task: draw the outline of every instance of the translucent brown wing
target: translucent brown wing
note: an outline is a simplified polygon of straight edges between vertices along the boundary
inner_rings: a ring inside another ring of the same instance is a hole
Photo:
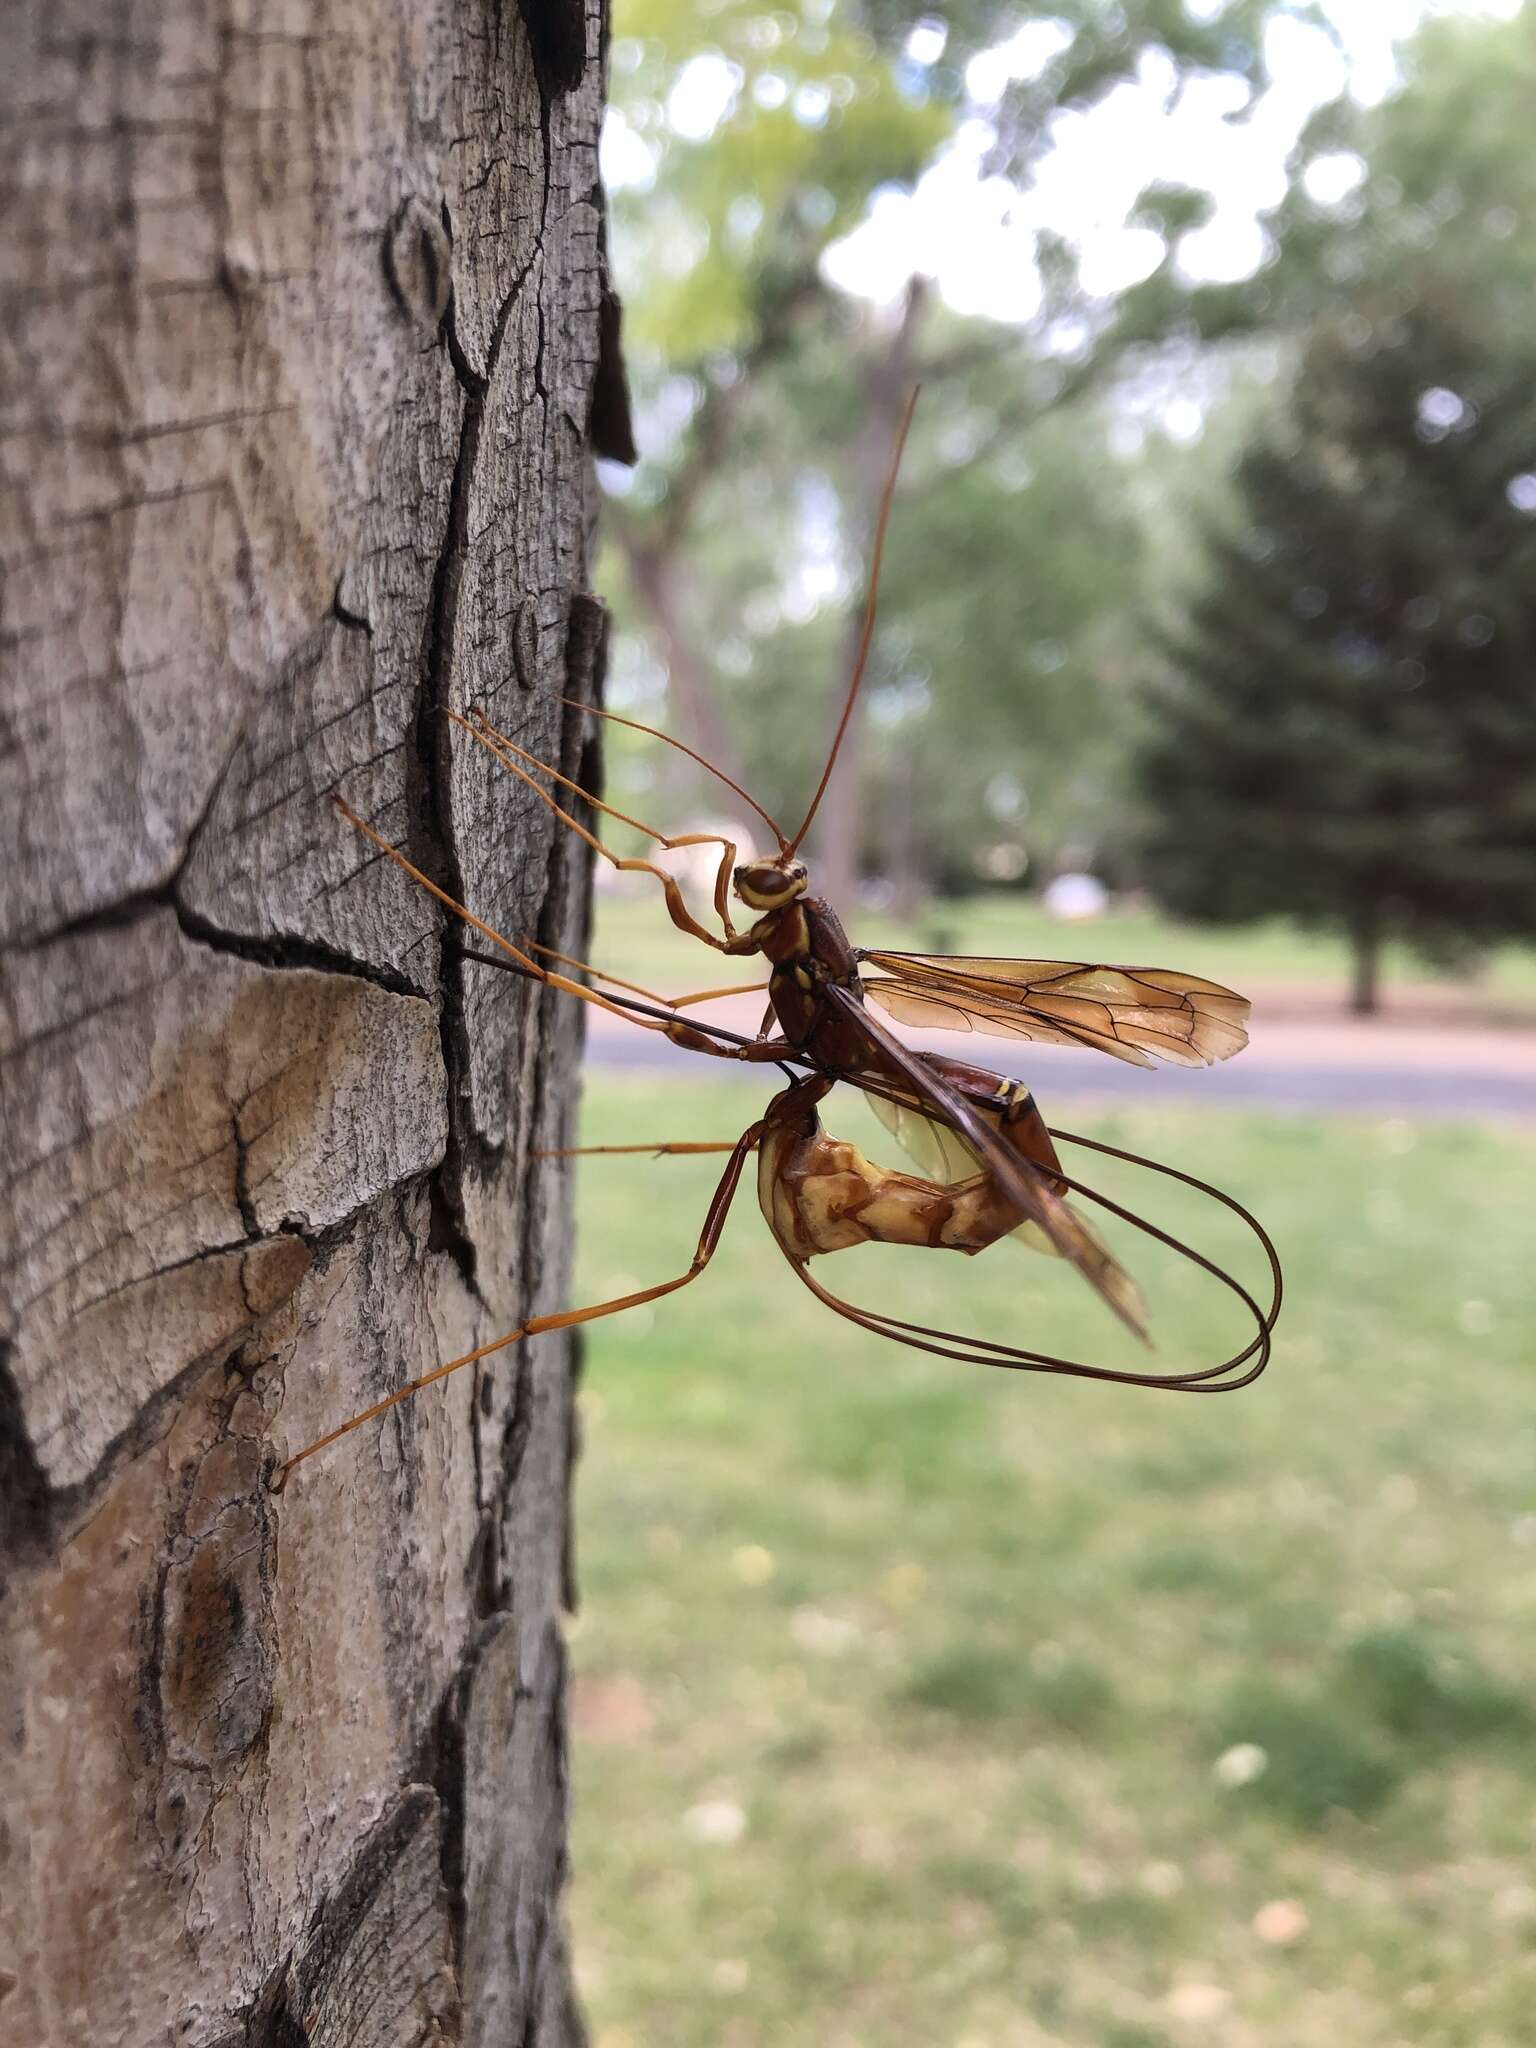
[[[967,1179],[983,1170],[980,1160],[959,1134],[922,1113],[913,1105],[871,1092],[865,1098],[873,1112],[924,1177],[948,1186]]]
[[[1088,1046],[1137,1065],[1150,1066],[1153,1057],[1188,1066],[1207,1065],[1233,1056],[1247,1044],[1248,1000],[1219,984],[1171,970],[1054,961],[915,954],[866,950],[859,957],[881,972],[863,978],[866,996],[899,1022],[918,1028],[979,1031],[1040,1042]]]
[[[949,1186],[985,1170],[974,1151],[958,1133],[922,1112],[915,1104],[872,1092],[866,1095],[870,1108],[925,1177]],[[1077,1208],[1063,1201],[1060,1208],[1070,1220],[1080,1259],[1090,1262],[1101,1290],[1109,1293],[1122,1317],[1144,1331],[1147,1309],[1139,1288],[1114,1257],[1102,1237]],[[1010,1234],[1011,1240],[1032,1251],[1055,1257],[1063,1254],[1037,1222],[1025,1220]]]
[[[1036,1222],[1043,1234],[1141,1339],[1148,1342],[1136,1292],[1098,1241],[1085,1231],[1040,1170],[1009,1147],[983,1113],[961,1097],[936,1068],[906,1047],[871,1013],[851,990],[831,981],[823,991],[825,1001],[863,1034],[873,1055],[870,1075],[849,1072],[843,1077],[873,1093],[887,1093],[894,1077],[895,1092],[962,1136],[1007,1200]]]

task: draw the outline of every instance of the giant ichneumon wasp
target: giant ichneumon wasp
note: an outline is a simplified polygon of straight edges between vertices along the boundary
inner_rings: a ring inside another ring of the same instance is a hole
[[[618,719],[684,752],[729,785],[774,833],[777,854],[737,865],[735,845],[717,834],[665,835],[601,801],[476,714],[446,714],[607,861],[657,878],[674,925],[729,956],[763,954],[771,968],[764,992],[780,1034],[749,1039],[682,1014],[697,1003],[742,989],[710,990],[672,1002],[530,942],[521,946],[483,923],[412,864],[338,796],[345,818],[497,950],[465,957],[532,977],[704,1054],[784,1066],[791,1082],[739,1139],[722,1144],[617,1148],[730,1153],[686,1273],[604,1303],[537,1318],[408,1384],[290,1457],[274,1477],[279,1488],[297,1463],[406,1396],[524,1337],[623,1311],[687,1285],[711,1259],[748,1156],[757,1151],[760,1204],[777,1244],[799,1276],[829,1308],[896,1341],[971,1361],[1196,1392],[1246,1385],[1266,1364],[1281,1293],[1280,1268],[1269,1237],[1241,1205],[1194,1177],[1100,1144],[1094,1148],[1183,1181],[1236,1211],[1260,1239],[1272,1272],[1272,1303],[1266,1311],[1240,1283],[1188,1246],[1066,1175],[1029,1091],[982,1068],[907,1047],[870,1009],[912,1026],[969,1030],[1096,1049],[1143,1066],[1155,1056],[1193,1066],[1228,1058],[1246,1044],[1247,1001],[1217,983],[1169,970],[1073,962],[951,956],[854,947],[833,907],[812,892],[799,849],[823,799],[860,689],[875,623],[880,561],[910,412],[909,406],[879,509],[860,647],[822,777],[799,829],[790,837],[745,791],[682,742],[629,719]],[[1098,1367],[926,1327],[841,1301],[809,1275],[810,1258],[870,1240],[973,1252],[1015,1234],[1066,1257],[1133,1331],[1146,1336],[1139,1291],[1067,1196],[1070,1189],[1085,1194],[1222,1280],[1254,1316],[1258,1335],[1222,1365],[1166,1374]],[[635,828],[661,848],[718,844],[714,933],[691,913],[674,877],[650,861],[620,856],[556,799],[561,786],[589,807]],[[879,1167],[822,1130],[817,1105],[836,1080],[857,1085],[924,1171],[920,1177]],[[755,919],[741,932],[730,918],[731,891]]]

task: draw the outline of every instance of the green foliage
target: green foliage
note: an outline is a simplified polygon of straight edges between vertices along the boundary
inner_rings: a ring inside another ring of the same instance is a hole
[[[1250,1680],[1241,1685],[1228,1703],[1219,1738],[1222,1745],[1255,1744],[1264,1754],[1263,1772],[1237,1796],[1256,1799],[1298,1828],[1317,1828],[1337,1812],[1365,1819],[1376,1813],[1401,1780],[1401,1767],[1379,1740],[1359,1729],[1325,1700],[1305,1698],[1264,1681]]]
[[[1120,767],[1125,624],[1139,551],[1100,415],[1065,411],[1131,348],[1189,328],[1251,323],[1255,302],[1191,289],[1173,262],[1181,240],[1209,211],[1209,193],[1150,184],[1137,217],[1163,235],[1163,260],[1147,283],[1107,305],[1082,289],[1076,248],[1047,232],[1039,237],[1040,312],[1018,329],[957,320],[916,291],[907,318],[885,317],[839,296],[821,262],[883,187],[912,185],[967,125],[991,124],[990,171],[1024,188],[1055,141],[1059,114],[1091,108],[1154,61],[1176,79],[1228,74],[1253,91],[1264,82],[1263,27],[1274,14],[1312,15],[1289,0],[1228,0],[1193,19],[1181,0],[1065,0],[1051,11],[1037,68],[992,103],[966,100],[965,64],[1021,27],[1012,0],[966,0],[937,14],[918,0],[804,0],[769,13],[752,0],[629,0],[616,17],[611,100],[627,135],[649,153],[649,172],[614,195],[614,253],[646,458],[610,522],[622,621],[649,634],[653,659],[616,678],[625,701],[718,753],[772,809],[792,810],[814,780],[844,673],[870,515],[869,423],[896,387],[921,379],[926,392],[895,541],[860,767],[842,798],[848,816],[862,805],[864,863],[907,879],[967,883],[987,859],[998,873],[1109,856],[1104,829]],[[836,566],[839,586],[807,602],[795,583],[808,560]],[[618,748],[620,794],[642,796],[647,768]],[[699,784],[671,765],[655,774],[699,805]]]
[[[901,1692],[906,1703],[974,1722],[1022,1718],[1021,1684],[1024,1668],[1020,1658],[968,1644],[955,1646],[933,1658],[915,1670]]]
[[[962,69],[972,56],[1007,39],[1020,26],[1013,0],[965,0],[938,13],[922,0],[803,0],[769,11],[756,0],[624,0],[617,12],[611,78],[611,105],[651,154],[651,176],[618,196],[618,266],[637,355],[675,371],[703,364],[714,351],[751,351],[791,299],[825,293],[815,274],[820,253],[857,223],[870,196],[885,185],[910,184],[951,138],[966,107]],[[1149,52],[1171,61],[1179,75],[1229,74],[1255,89],[1263,82],[1263,25],[1278,12],[1315,18],[1317,11],[1285,0],[1227,0],[1196,22],[1179,0],[1135,0],[1123,8],[1092,0],[1063,0],[1049,11],[1060,44],[1031,77],[1010,83],[996,112],[995,165],[1024,184],[1051,142],[1053,117],[1062,109],[1082,110],[1136,75]],[[1197,224],[1208,196],[1154,185],[1144,201],[1145,220],[1165,222],[1171,239]],[[704,76],[711,71],[713,124],[697,133],[678,112],[677,88]],[[905,55],[913,29],[944,31],[939,58],[925,62]]]
[[[1535,1717],[1525,1694],[1484,1667],[1472,1646],[1438,1629],[1416,1622],[1369,1629],[1354,1638],[1310,1688],[1246,1678],[1229,1701],[1215,1738],[1222,1745],[1255,1744],[1263,1755],[1263,1770],[1238,1796],[1256,1799],[1300,1829],[1319,1827],[1336,1813],[1371,1818],[1412,1774],[1473,1746],[1527,1740]]]
[[[803,4],[769,11],[756,0],[725,0],[705,13],[691,0],[627,0],[618,13],[611,101],[629,127],[654,152],[653,180],[618,199],[616,263],[627,292],[627,335],[642,366],[648,356],[678,371],[717,353],[750,347],[785,293],[803,289],[822,249],[856,225],[871,191],[886,183],[910,183],[952,129],[954,104],[903,81],[889,43],[882,48],[853,6]],[[669,103],[692,66],[715,67],[724,102],[718,123],[696,139],[669,121]]]
[[[1087,1659],[991,1648],[971,1642],[953,1644],[918,1667],[900,1689],[899,1698],[908,1705],[949,1715],[960,1721],[984,1722],[1011,1719],[1022,1728],[1043,1726],[1084,1739],[1101,1732],[1112,1715],[1116,1698],[1113,1684],[1101,1668]]]
[[[1008,382],[995,374],[924,390],[888,544],[880,623],[867,674],[863,813],[869,864],[888,874],[908,867],[962,889],[973,886],[995,854],[1045,875],[1065,849],[1080,861],[1099,856],[1116,818],[1109,796],[1122,779],[1134,612],[1142,573],[1142,546],[1127,464],[1110,452],[1104,418],[1086,409],[1048,414],[1022,431],[1008,426]],[[700,497],[701,538],[684,595],[690,638],[713,651],[712,696],[725,715],[747,786],[776,816],[794,817],[813,789],[849,664],[849,620],[841,604],[797,607],[792,585],[803,560],[795,516],[834,536],[841,517],[839,476],[826,454],[795,444],[757,466],[714,478]],[[795,415],[807,433],[838,383],[828,382]],[[645,814],[643,789],[622,781],[632,755],[617,752],[619,786]],[[665,715],[659,698],[639,715]]]
[[[1020,1871],[1007,1865],[973,1856],[953,1855],[934,1858],[924,1873],[940,1896],[970,1902],[984,1907],[1002,1935],[1011,1940],[1026,1940],[1037,1928],[1041,1910],[1032,1885]]]
[[[768,13],[746,1],[632,0],[615,22],[613,103],[652,155],[651,178],[616,195],[616,257],[649,456],[608,526],[618,542],[606,575],[629,636],[614,674],[618,701],[714,750],[772,810],[794,817],[814,781],[846,671],[871,503],[860,441],[882,380],[922,375],[926,386],[894,530],[855,787],[864,867],[918,887],[1087,863],[1126,880],[1128,695],[1138,669],[1137,587],[1167,589],[1179,547],[1167,506],[1180,469],[1156,443],[1135,461],[1118,454],[1124,397],[1109,380],[1176,338],[1196,394],[1220,382],[1211,343],[1314,332],[1312,368],[1366,394],[1386,365],[1377,419],[1291,422],[1274,435],[1272,468],[1293,466],[1287,437],[1329,438],[1372,473],[1352,486],[1321,460],[1316,491],[1251,472],[1263,503],[1222,500],[1207,567],[1232,593],[1225,625],[1270,683],[1251,715],[1253,753],[1278,702],[1286,752],[1310,719],[1338,762],[1378,708],[1392,735],[1375,757],[1445,744],[1426,707],[1520,656],[1516,623],[1498,614],[1496,646],[1470,662],[1447,621],[1493,616],[1476,585],[1507,571],[1456,552],[1482,522],[1468,436],[1398,448],[1414,376],[1450,380],[1485,358],[1505,367],[1479,428],[1516,440],[1536,255],[1536,158],[1525,144],[1523,107],[1536,88],[1536,11],[1509,23],[1435,21],[1406,53],[1406,89],[1377,109],[1340,99],[1314,120],[1272,223],[1277,257],[1251,280],[1191,289],[1175,258],[1211,205],[1199,188],[1150,182],[1134,216],[1162,236],[1165,256],[1149,278],[1105,305],[1084,297],[1071,244],[1044,232],[1036,254],[1045,294],[1038,318],[1015,331],[959,320],[925,298],[907,323],[840,299],[820,266],[882,185],[909,185],[947,148],[961,119],[992,123],[991,166],[1027,185],[1063,109],[1091,106],[1156,51],[1182,75],[1218,72],[1262,86],[1265,23],[1318,10],[1253,0],[1190,14],[1180,0],[1063,4],[1057,52],[982,113],[965,103],[964,64],[1018,26],[998,0],[944,9],[945,49],[917,62],[907,39],[933,11],[910,0],[808,0]],[[1301,808],[1313,882],[1265,902],[1433,943],[1478,936],[1462,908],[1524,887],[1471,858],[1477,832],[1435,776],[1399,812],[1433,819],[1425,845],[1401,832],[1392,873],[1364,882],[1372,795],[1330,769]],[[1304,528],[1315,517],[1314,558],[1361,563],[1356,583],[1373,586],[1378,541],[1413,599],[1441,604],[1439,633],[1386,632],[1374,599],[1361,610],[1307,565]],[[681,765],[625,740],[613,745],[614,792],[643,815],[729,808]],[[1243,863],[1213,862],[1171,809],[1150,871],[1191,914],[1207,914],[1196,869],[1222,869],[1224,916],[1243,895]],[[668,107],[702,61],[726,84],[708,136],[680,133]],[[1302,685],[1298,638],[1325,669],[1380,656],[1381,689]],[[1292,557],[1255,561],[1241,531],[1270,524],[1299,536]],[[1401,465],[1420,547],[1382,538]],[[1308,636],[1282,607],[1324,586],[1330,611]],[[1453,898],[1427,902],[1421,874],[1452,862],[1465,870]],[[1171,626],[1176,667],[1207,634],[1201,618]],[[673,603],[662,618],[645,572],[665,561]],[[1297,867],[1272,836],[1259,855],[1272,870]],[[1224,845],[1246,830],[1246,806],[1228,806]],[[1208,440],[1254,408],[1245,389]],[[1407,688],[1430,642],[1435,677]],[[1379,509],[1360,531],[1353,508],[1368,495]],[[1218,460],[1211,447],[1184,460],[1191,473]],[[1524,561],[1513,527],[1508,575]]]
[[[1303,141],[1298,167],[1330,160],[1359,179],[1326,182],[1319,197],[1307,177],[1296,177],[1273,221],[1281,256],[1267,280],[1276,316],[1288,322],[1337,307],[1342,293],[1368,292],[1383,317],[1409,312],[1425,289],[1453,274],[1490,345],[1519,348],[1530,335],[1532,262],[1536,262],[1536,154],[1530,147],[1529,111],[1536,88],[1536,10],[1528,7],[1507,23],[1477,17],[1433,19],[1402,50],[1403,88],[1379,107],[1363,109],[1347,98],[1332,103],[1314,119]]]
[[[1251,1575],[1240,1559],[1223,1552],[1210,1550],[1186,1543],[1177,1543],[1153,1551],[1141,1562],[1136,1574],[1137,1583],[1145,1592],[1205,1596],[1220,1594],[1233,1597],[1251,1590]]]
[[[1536,1716],[1524,1693],[1487,1671],[1467,1644],[1421,1626],[1401,1626],[1366,1632],[1350,1645],[1345,1662],[1345,1682],[1386,1733],[1410,1743],[1440,1750],[1489,1739],[1528,1737]]]
[[[1384,930],[1439,947],[1536,929],[1536,700],[1529,687],[1532,651],[1529,593],[1536,566],[1536,523],[1521,480],[1536,467],[1536,355],[1490,352],[1477,307],[1421,283],[1414,309],[1372,321],[1363,302],[1316,330],[1289,402],[1239,462],[1232,505],[1206,522],[1206,572],[1183,620],[1162,635],[1166,670],[1151,699],[1156,718],[1140,763],[1149,814],[1144,856],[1152,886],[1181,914],[1229,920],[1280,912],[1342,923],[1370,943]]]
[[[1047,875],[1059,857],[1085,865],[1101,856],[1125,737],[1124,702],[1131,650],[1126,629],[1139,587],[1142,545],[1129,494],[1126,465],[1110,452],[1104,419],[1085,408],[1047,414],[1025,433],[1007,431],[1007,409],[994,386],[937,395],[922,431],[888,556],[888,598],[869,687],[874,760],[866,800],[876,850],[888,849],[903,822],[920,837],[921,868],[959,888],[970,886],[996,856],[1002,877]]]
[[[1529,1736],[1423,1701],[1423,1665],[1460,1697],[1469,1677],[1536,1700],[1536,1643],[1528,1626],[1536,1434],[1523,1424],[1530,1398],[1528,1134],[1430,1121],[1271,1119],[1154,1106],[1096,1120],[1095,1134],[1197,1170],[1255,1205],[1285,1250],[1291,1287],[1270,1374],[1230,1400],[1189,1402],[958,1368],[831,1323],[770,1249],[747,1191],[707,1274],[651,1310],[593,1325],[584,1379],[575,1665],[574,1944],[595,2039],[706,2048],[857,2039],[868,2047],[1049,2040],[1054,2048],[1250,2039],[1268,2048],[1524,2041],[1531,2007],[1530,1826],[1536,1759]],[[583,1161],[575,1300],[589,1301],[683,1268],[719,1161],[636,1157]],[[1115,1343],[1100,1309],[1049,1263],[1001,1247],[972,1261],[899,1259],[887,1285],[921,1294],[927,1320],[991,1335],[1027,1325],[1047,1349]],[[588,1078],[583,1137],[595,1144],[727,1137],[762,1108],[764,1081],[595,1073]],[[1228,1328],[1214,1288],[1170,1293],[1156,1252],[1137,1250],[1136,1273],[1156,1296],[1160,1352],[1213,1357]],[[1101,1674],[1114,1699],[1088,1733],[1038,1706],[1039,1675],[1079,1665]],[[825,1276],[856,1300],[876,1298],[889,1262],[853,1251]],[[1277,1897],[1297,1900],[1312,1924],[1289,1948],[1258,1936],[1254,1916]],[[1239,1787],[1213,1774],[1227,1744],[1270,1741],[1267,1771]],[[724,1799],[746,1818],[735,1843],[698,1841],[687,1816]],[[1223,1232],[1176,1192],[1159,1220],[1214,1251]],[[1187,2018],[1173,1994],[1192,1981],[1228,1994],[1225,2016]],[[939,1670],[962,1710],[903,1698]],[[737,1566],[744,1545],[771,1553],[772,1575],[748,1585]],[[1231,1572],[1202,1584],[1179,1555],[1227,1559]],[[903,1448],[889,1463],[849,1450],[889,1432]],[[932,1431],[933,1457],[914,1485],[916,1430]],[[835,1128],[886,1155],[840,1105]],[[1458,1317],[1470,1298],[1484,1309],[1474,1337]]]
[[[1084,1738],[1102,1735],[1112,1718],[1117,1701],[1114,1684],[1102,1667],[1086,1659],[1065,1657],[1043,1665],[1038,1656],[1032,1663],[1031,1704],[1040,1719],[1057,1730]]]

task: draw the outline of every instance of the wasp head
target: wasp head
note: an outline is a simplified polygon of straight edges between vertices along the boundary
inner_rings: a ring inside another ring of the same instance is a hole
[[[799,861],[782,859],[753,862],[741,865],[734,870],[733,885],[737,896],[751,909],[764,912],[783,908],[804,892],[807,885],[807,871]]]

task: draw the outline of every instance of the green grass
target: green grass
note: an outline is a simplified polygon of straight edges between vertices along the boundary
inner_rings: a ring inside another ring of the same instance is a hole
[[[1241,987],[1266,983],[1316,983],[1336,991],[1343,1005],[1349,976],[1348,949],[1342,937],[1277,920],[1221,929],[1183,925],[1154,911],[1119,912],[1083,925],[1050,919],[1033,896],[995,893],[936,903],[911,923],[860,911],[847,917],[857,944],[1020,957],[1086,957],[1113,962],[1172,966]],[[723,962],[667,923],[647,881],[642,889],[605,891],[599,899],[592,958],[606,969],[671,994],[752,977],[760,962]],[[1477,992],[1491,1003],[1536,1003],[1536,947],[1509,945],[1491,951],[1476,978]],[[1384,987],[1389,1002],[1394,986],[1432,982],[1434,971],[1405,948],[1390,945],[1383,956]],[[694,909],[706,908],[708,891],[694,891]],[[1460,970],[1449,978],[1463,985],[1468,976]]]
[[[591,1330],[580,1485],[574,1938],[596,2048],[961,2048],[1176,2048],[1187,2040],[1279,2048],[1510,2048],[1536,2039],[1536,1727],[1536,1385],[1529,1258],[1532,1142],[1451,1125],[1333,1123],[1150,1111],[1100,1118],[1095,1132],[1203,1171],[1259,1207],[1285,1252],[1290,1290],[1271,1373],[1249,1391],[1209,1402],[963,1368],[880,1344],[823,1313],[777,1256],[746,1185],[714,1265],[686,1292]],[[974,1261],[867,1250],[822,1263],[821,1278],[852,1297],[1082,1355],[1125,1356],[1110,1320],[1066,1271],[1005,1244]],[[591,1161],[581,1179],[581,1300],[618,1292],[685,1267],[718,1161]],[[756,1087],[596,1081],[586,1117],[590,1141],[735,1135],[763,1099]],[[1148,1290],[1164,1359],[1217,1354],[1234,1327],[1209,1287],[1117,1236]],[[1254,1917],[1275,1900],[1298,1901],[1310,1925],[1293,1945],[1265,1942]],[[1178,1200],[1157,1213],[1237,1257],[1234,1233]],[[833,1124],[884,1157],[890,1146],[834,1097]]]

